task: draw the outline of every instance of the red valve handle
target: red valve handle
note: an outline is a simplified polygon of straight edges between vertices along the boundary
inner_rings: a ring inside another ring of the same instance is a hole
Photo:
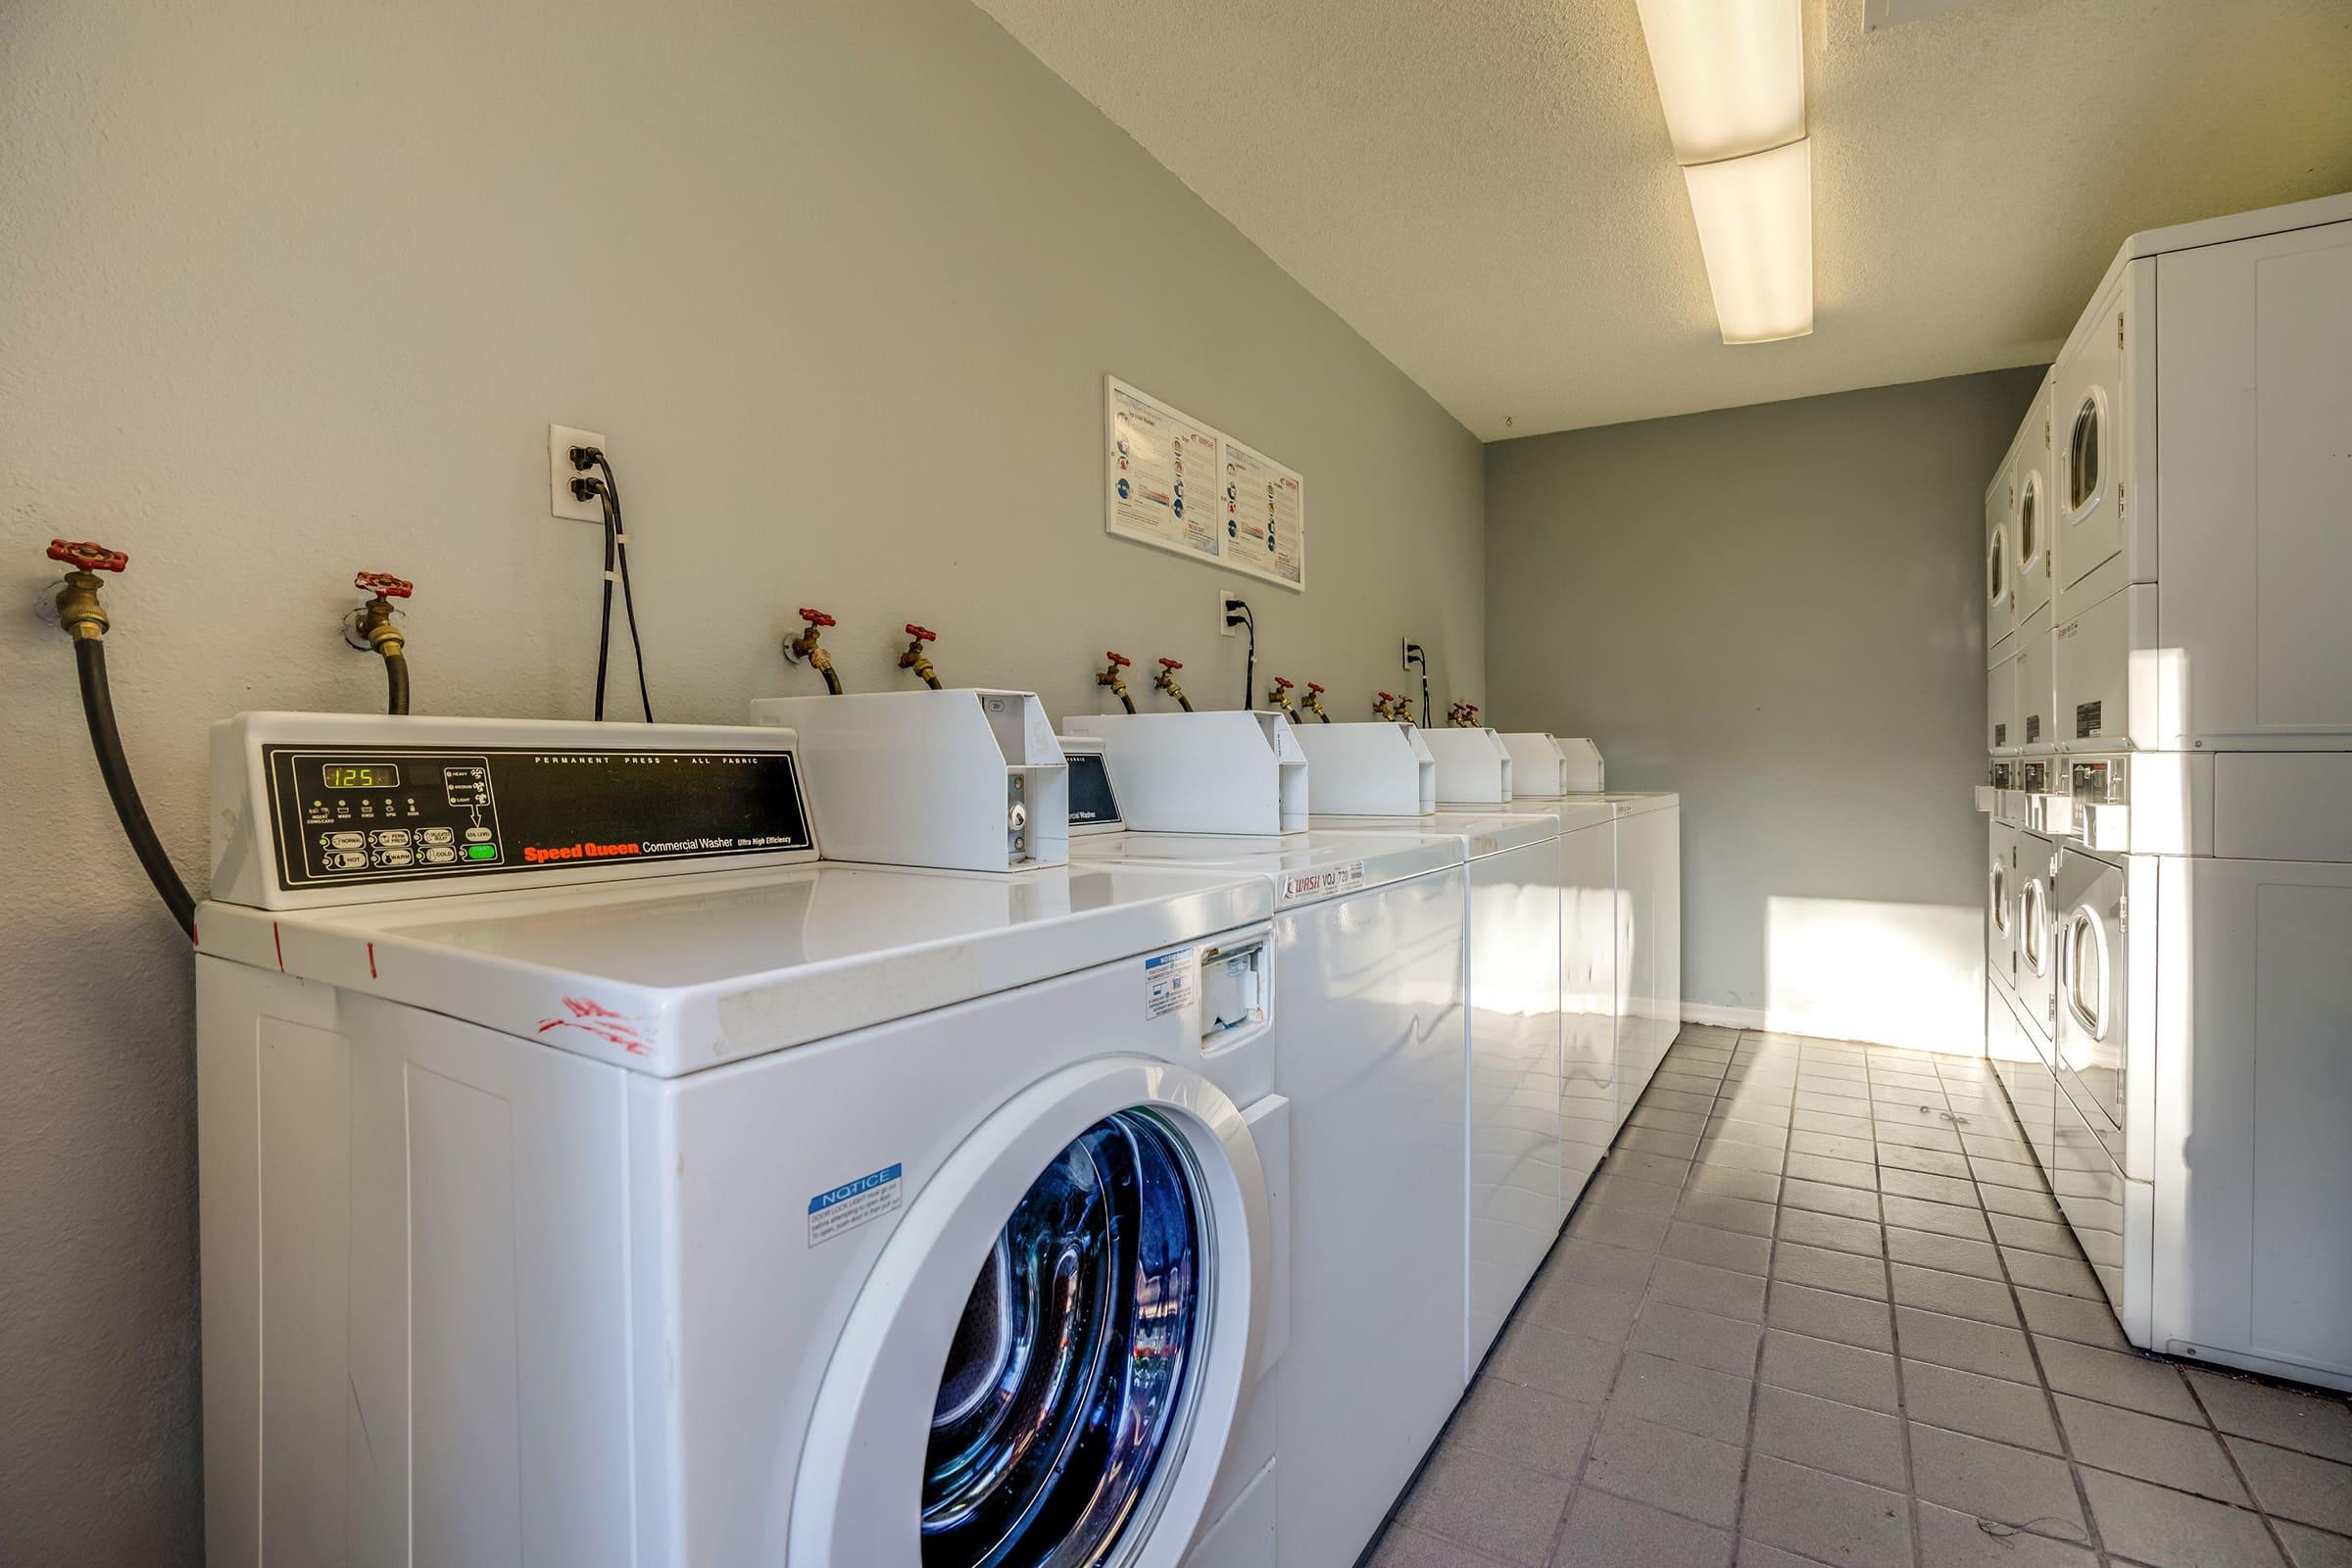
[[[1272,677],[1277,688],[1284,690],[1293,688],[1295,683],[1287,678],[1277,675]]]
[[[1318,682],[1308,681],[1306,687],[1310,693],[1321,694],[1327,689]]]
[[[92,542],[53,539],[46,552],[47,558],[82,571],[106,570],[120,573],[126,568],[127,561],[125,554]]]
[[[1394,695],[1382,689],[1376,693],[1378,699],[1384,702],[1393,703],[1399,700]]]
[[[1128,658],[1114,651],[1106,651],[1105,656],[1112,665],[1123,667],[1129,667],[1132,662]]]
[[[798,614],[811,627],[829,627],[837,625],[836,618],[823,612],[804,607],[798,610]]]
[[[910,622],[906,624],[904,629],[918,642],[927,642],[936,640],[938,633],[911,622]]]
[[[381,598],[407,598],[413,595],[414,583],[386,572],[361,570],[355,574],[354,584],[356,588]]]
[[[1172,671],[1185,667],[1181,662],[1163,657],[1156,662],[1167,670]]]

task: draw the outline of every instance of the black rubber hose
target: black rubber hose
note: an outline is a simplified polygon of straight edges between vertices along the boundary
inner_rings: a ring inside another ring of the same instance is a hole
[[[819,670],[830,695],[839,695],[843,694],[843,687],[835,669],[828,663]]]
[[[85,716],[95,757],[121,825],[144,870],[178,925],[192,942],[195,937],[194,901],[157,835],[137,792],[121,740],[112,704],[103,640],[90,638],[75,640],[78,676]]]
[[[633,606],[633,590],[626,551],[626,527],[615,477],[609,462],[600,450],[595,454],[594,462],[603,478],[610,505],[610,524],[614,537],[613,548],[621,584],[624,612],[632,646],[632,658],[640,690],[641,706],[646,722],[653,721],[641,645]]]
[[[935,673],[922,676],[929,688],[935,690],[943,690],[942,684]]]
[[[602,494],[604,522],[604,567],[598,654],[593,711],[594,720],[604,720],[611,639],[612,590],[614,575],[616,522],[610,494]]]
[[[387,712],[394,715],[408,715],[411,710],[411,692],[409,671],[404,653],[392,653],[384,656],[388,686]]]

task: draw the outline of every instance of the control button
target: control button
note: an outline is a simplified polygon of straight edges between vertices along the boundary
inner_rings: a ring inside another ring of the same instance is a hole
[[[407,848],[411,843],[413,834],[408,830],[378,830],[372,835],[374,844],[380,849],[396,849]]]
[[[421,843],[427,846],[450,845],[454,839],[454,830],[443,825],[442,827],[428,827],[420,830],[418,836]]]
[[[405,849],[379,851],[378,863],[386,867],[398,867],[412,865],[416,859],[413,852]]]
[[[331,863],[334,868],[344,870],[363,870],[368,867],[368,858],[364,852],[352,851],[343,851],[331,856]]]
[[[436,846],[424,849],[422,858],[426,864],[445,864],[455,862],[459,856],[454,848],[443,846]]]
[[[365,843],[365,835],[355,831],[340,831],[324,836],[327,845],[335,850],[355,849],[362,848]]]
[[[465,854],[468,859],[478,861],[496,859],[498,853],[496,846],[488,843],[473,843],[466,846]]]
[[[480,844],[489,842],[493,836],[492,830],[487,827],[476,825],[465,830],[465,838],[470,844]]]

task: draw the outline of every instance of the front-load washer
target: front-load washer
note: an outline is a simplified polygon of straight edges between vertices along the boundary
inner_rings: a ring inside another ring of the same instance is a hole
[[[1984,916],[1985,964],[1988,977],[2005,992],[2014,994],[2016,983],[2017,938],[2017,829],[1996,818],[1988,824],[1988,860],[1985,884]]]
[[[2019,1013],[2028,1020],[2045,1049],[2055,1038],[2057,1026],[2055,976],[2056,953],[2053,881],[2057,858],[2054,840],[2029,828],[2013,829],[2013,871],[2012,875],[2014,958],[2012,990]]]
[[[1271,900],[1262,879],[1102,865],[978,875],[815,864],[789,730],[251,713],[215,728],[216,898],[202,906],[196,969],[208,1555],[213,1562],[381,1560],[588,1564],[1186,1562],[1219,1491],[1263,1495],[1271,1459],[1240,1452],[1254,1371],[1281,1349],[1282,1102],[1273,1087]]]

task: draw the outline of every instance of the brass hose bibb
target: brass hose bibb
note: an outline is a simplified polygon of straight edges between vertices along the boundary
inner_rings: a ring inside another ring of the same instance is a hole
[[[1107,687],[1120,702],[1124,710],[1132,714],[1137,710],[1123,677],[1123,670],[1131,665],[1131,661],[1115,651],[1106,651],[1105,656],[1108,662],[1104,668],[1096,672],[1095,678],[1098,685]]]
[[[354,587],[371,596],[353,612],[345,640],[379,655],[384,662],[388,684],[387,711],[400,715],[409,712],[410,696],[409,675],[405,661],[405,636],[395,621],[396,608],[390,601],[413,596],[414,583],[386,572],[362,570],[355,574]]]
[[[1268,693],[1268,701],[1275,709],[1283,713],[1295,724],[1298,720],[1297,705],[1290,695],[1295,683],[1284,677],[1275,674],[1272,678],[1273,684]]]
[[[1184,667],[1181,662],[1163,657],[1156,660],[1161,668],[1154,681],[1155,688],[1166,693],[1174,699],[1182,710],[1189,712],[1194,710],[1189,699],[1175,678],[1175,671]]]
[[[102,641],[111,623],[98,597],[100,583],[95,571],[122,572],[127,564],[127,555],[91,542],[52,540],[46,553],[47,559],[66,564],[70,569],[56,591],[55,603],[62,630],[76,641]]]
[[[1327,724],[1332,722],[1331,717],[1321,702],[1321,696],[1325,689],[1321,684],[1309,680],[1306,684],[1307,695],[1301,705],[1303,710],[1313,714],[1322,722]]]
[[[785,641],[782,652],[789,662],[806,662],[818,671],[831,695],[841,695],[842,686],[829,655],[819,644],[820,629],[837,625],[835,617],[818,610],[803,607],[797,612],[806,624],[802,633]]]
[[[942,688],[935,666],[927,655],[926,644],[936,640],[937,633],[909,621],[904,628],[911,640],[898,660],[899,667],[909,669],[929,687],[935,690]]]
[[[1459,728],[1480,728],[1477,717],[1480,710],[1477,706],[1461,702],[1455,702],[1449,705],[1447,718],[1449,726]]]
[[[1409,711],[1402,707],[1405,700],[1384,690],[1377,693],[1371,709],[1376,718],[1396,722],[1409,722]]]

